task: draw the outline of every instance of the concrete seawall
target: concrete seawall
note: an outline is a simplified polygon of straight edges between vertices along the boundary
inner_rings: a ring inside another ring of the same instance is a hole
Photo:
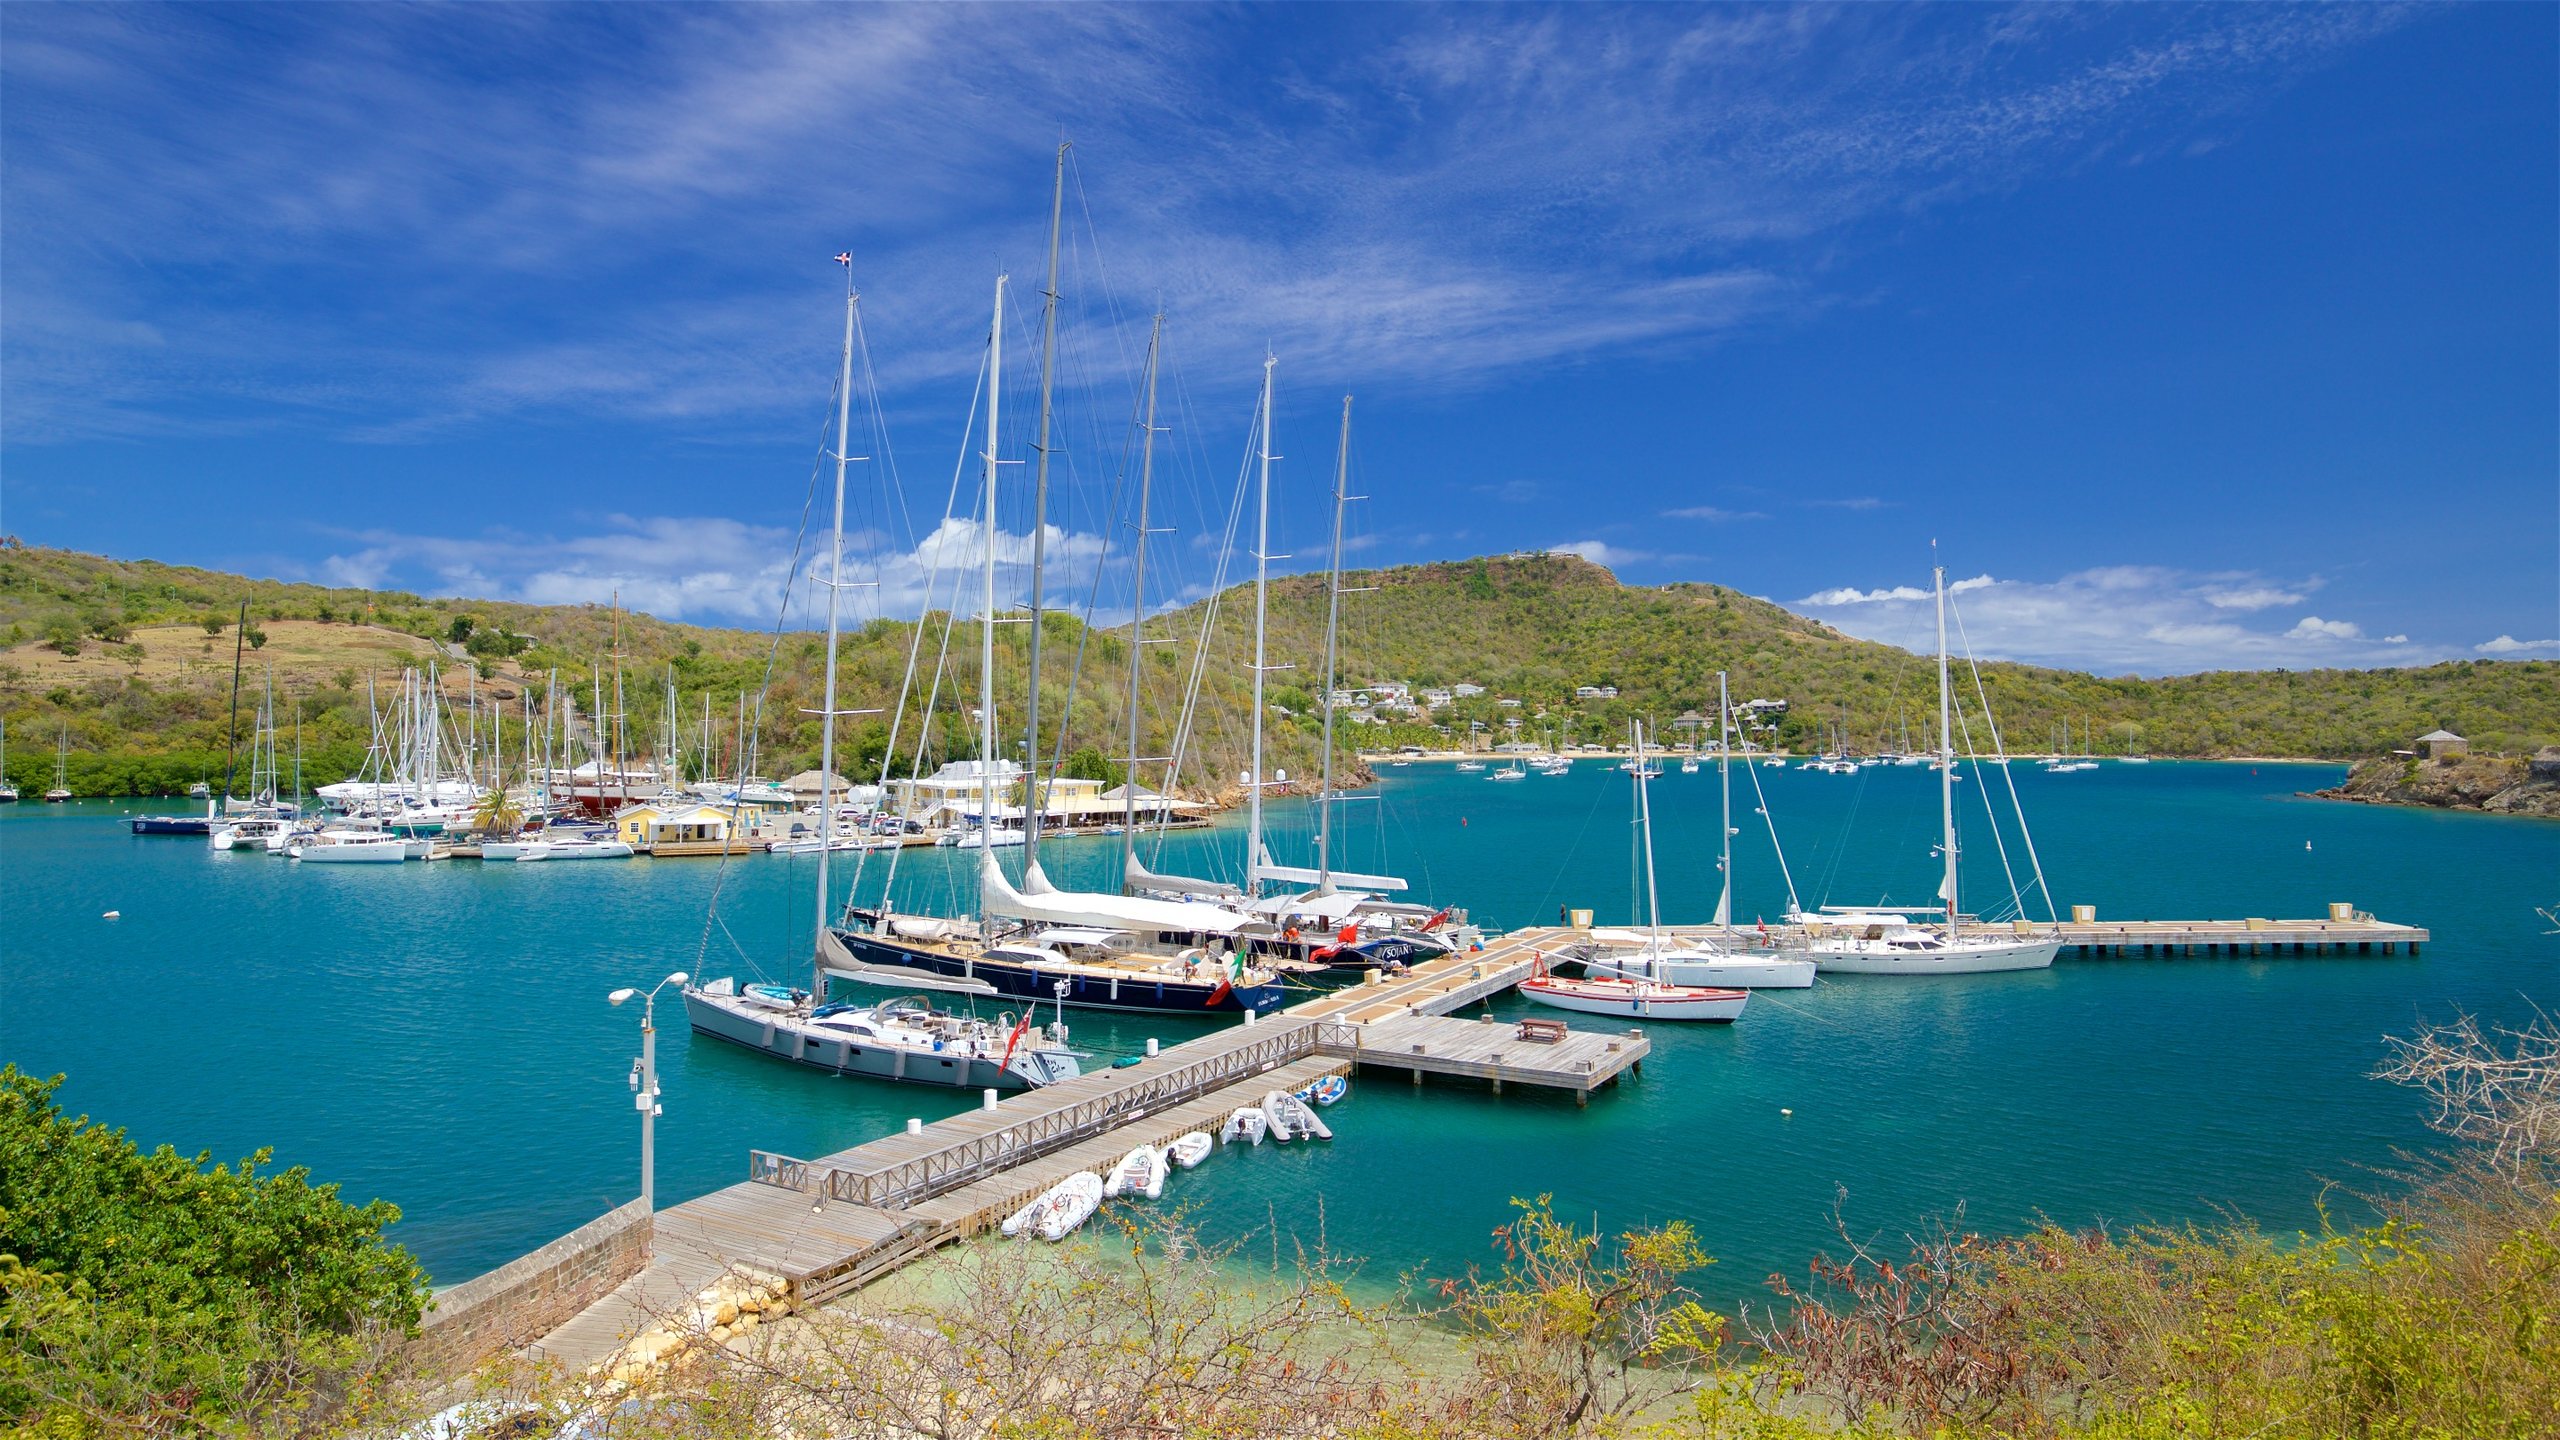
[[[445,1379],[458,1378],[500,1351],[523,1348],[599,1300],[645,1267],[654,1230],[653,1212],[636,1199],[506,1265],[439,1294],[408,1353],[420,1373]]]

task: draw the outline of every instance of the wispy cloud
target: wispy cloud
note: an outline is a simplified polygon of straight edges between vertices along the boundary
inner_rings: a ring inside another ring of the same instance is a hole
[[[1853,511],[1869,511],[1885,508],[1894,502],[1871,496],[1818,499],[1803,502],[1810,506]]]
[[[872,302],[885,382],[902,395],[969,375],[990,273],[1036,260],[1047,143],[1063,127],[1078,141],[1069,303],[1091,348],[1069,384],[1108,384],[1134,350],[1135,314],[1160,302],[1173,311],[1193,365],[1243,376],[1266,341],[1303,373],[1445,390],[1586,357],[1688,349],[1829,306],[1822,268],[1847,225],[2086,162],[2093,148],[2177,137],[2396,21],[2374,7],[2136,10],[2099,23],[2048,11],[1785,10],[1381,11],[1357,16],[1358,41],[1271,57],[1249,15],[1187,8],[661,7],[634,13],[542,7],[225,9],[0,7],[8,192],[0,213],[11,443],[228,425],[407,441],[520,417],[613,413],[690,434],[753,430],[800,401],[826,365],[826,256],[851,243]],[[1274,85],[1267,103],[1238,104],[1239,72]]]
[[[2301,614],[2288,626],[2246,623],[2243,618],[2285,602],[2233,606],[2231,595],[2281,594],[2296,600],[2316,583],[2272,581],[2257,576],[2199,575],[2156,565],[2093,567],[2044,582],[1979,576],[1953,583],[1961,632],[1979,655],[2119,673],[2182,673],[2223,668],[2399,665],[2426,663],[2455,654],[2454,647],[2413,643],[2405,632],[2374,638],[2356,621]],[[1920,650],[1935,647],[1932,593],[1916,585],[1873,588],[1837,587],[1810,594],[1790,606],[1851,634]]]
[[[823,537],[804,547],[789,615],[781,610],[793,577],[793,535],[784,530],[711,517],[614,517],[594,533],[544,536],[500,529],[471,537],[371,531],[343,535],[345,548],[324,558],[310,578],[323,583],[370,588],[396,586],[465,597],[539,604],[618,604],[663,618],[762,627],[781,619],[798,628],[821,622],[825,594],[812,580],[825,564]],[[976,614],[982,607],[974,579],[985,562],[984,525],[969,518],[945,518],[912,547],[891,546],[876,535],[848,535],[845,553],[847,620],[913,615],[930,606]],[[1000,606],[1024,604],[1033,546],[1030,534],[996,531]],[[1053,563],[1087,574],[1102,554],[1101,537],[1049,527],[1045,555]]]
[[[1768,518],[1764,512],[1737,510],[1714,506],[1694,506],[1663,511],[1664,517],[1716,523],[1741,522]]]

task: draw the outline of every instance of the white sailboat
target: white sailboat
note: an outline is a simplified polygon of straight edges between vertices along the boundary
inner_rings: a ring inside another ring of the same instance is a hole
[[[1692,987],[1805,988],[1813,984],[1817,968],[1810,959],[1769,950],[1736,950],[1713,942],[1689,943],[1668,935],[1659,924],[1658,908],[1653,926],[1646,932],[1594,931],[1591,947],[1582,951],[1585,975]],[[1732,839],[1730,773],[1722,763],[1720,893],[1712,924],[1730,937],[1732,908]],[[1639,808],[1644,828],[1648,876],[1651,885],[1649,789],[1639,771]],[[1720,716],[1729,713],[1720,671]]]
[[[1943,876],[1939,892],[1943,905],[1943,921],[1935,927],[1916,923],[1908,913],[1890,911],[1834,912],[1804,919],[1824,932],[1810,940],[1809,955],[1823,973],[1929,975],[2015,971],[2050,967],[2059,951],[2059,938],[1962,931],[1959,901],[1959,847],[1953,795],[1956,757],[1952,742],[1953,706],[1946,635],[1946,596],[1943,566],[1933,567],[1937,609],[1939,702],[1938,769],[1941,779]]]
[[[977,1089],[1028,1089],[1072,1078],[1079,1073],[1078,1058],[1067,1046],[1062,1024],[1046,1031],[1034,1026],[1031,1004],[1018,1022],[992,1022],[936,1010],[920,997],[904,997],[869,1006],[825,1003],[832,958],[843,953],[829,938],[832,921],[828,848],[817,850],[815,895],[816,927],[810,990],[803,992],[765,985],[740,985],[734,977],[687,981],[682,993],[692,1030],[790,1061],[840,1074]],[[852,367],[858,302],[846,258],[848,271],[830,553],[821,734],[819,814],[831,815],[838,699],[838,644],[846,480],[850,441]]]
[[[5,721],[0,719],[0,804],[20,802],[20,791],[7,779],[5,763]]]
[[[55,782],[43,795],[44,802],[50,804],[66,803],[73,797],[67,783],[68,732],[66,723],[62,726],[59,738]]]

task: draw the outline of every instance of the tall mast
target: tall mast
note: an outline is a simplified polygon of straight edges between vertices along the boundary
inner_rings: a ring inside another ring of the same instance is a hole
[[[1044,615],[1045,510],[1048,497],[1053,374],[1064,169],[1069,146],[1063,142],[1058,146],[1044,306],[1040,401],[1036,446],[1037,458],[1032,527],[1031,631],[1028,654],[1024,871],[1027,877],[1037,862],[1037,851],[1046,799],[1040,738],[1041,647]]]
[[[1271,453],[1273,374],[1277,359],[1267,355],[1262,403],[1258,512],[1255,550],[1256,566],[1255,592],[1256,610],[1254,657],[1251,692],[1252,720],[1251,763],[1248,775],[1248,839],[1244,873],[1244,891],[1248,898],[1258,894],[1262,847],[1262,790],[1265,778],[1263,744],[1265,694],[1269,486]]]
[[[1658,956],[1662,948],[1662,934],[1650,823],[1648,772],[1642,722],[1638,721],[1633,727],[1636,791],[1642,849],[1648,924],[1653,936],[1653,953]]]
[[[1942,849],[1944,860],[1944,875],[1940,891],[1945,904],[1949,938],[1954,936],[1958,912],[1958,855],[1956,825],[1952,794],[1954,751],[1952,744],[1951,697],[1947,648],[1944,567],[1933,564],[1938,658],[1940,757],[1942,804]]]
[[[1730,756],[1731,748],[1730,706],[1726,673],[1719,670],[1719,771],[1722,819],[1720,868],[1722,880],[1714,924],[1724,928],[1730,928],[1733,883],[1732,868],[1732,839],[1734,832],[1731,820]]]
[[[1331,892],[1330,841],[1334,760],[1333,747],[1334,717],[1333,693],[1336,684],[1341,570],[1347,490],[1348,442],[1352,397],[1344,396],[1334,493],[1334,513],[1330,565],[1324,670],[1321,678],[1322,752],[1317,845],[1318,893]]]
[[[821,739],[817,867],[815,895],[816,922],[812,995],[823,999],[825,993],[826,935],[830,905],[829,862],[832,848],[834,821],[831,787],[833,766],[838,668],[838,609],[842,567],[842,545],[846,472],[849,459],[850,388],[857,296],[848,253],[845,262],[847,297],[839,388],[839,424],[836,448],[829,579],[827,583],[826,642]]]
[[[1123,877],[1129,873],[1136,843],[1138,758],[1140,742],[1140,688],[1144,614],[1143,588],[1145,544],[1149,529],[1153,449],[1155,433],[1158,358],[1163,316],[1160,311],[1154,318],[1146,359],[1140,483],[1136,527],[1133,539],[1133,588],[1127,707],[1128,763],[1124,778]]]
[[[996,620],[996,540],[999,414],[1003,311],[1007,277],[1000,275],[996,282],[990,345],[987,430],[983,483],[985,507],[982,537],[984,560],[980,704],[981,869],[993,857],[995,780],[994,631]]]

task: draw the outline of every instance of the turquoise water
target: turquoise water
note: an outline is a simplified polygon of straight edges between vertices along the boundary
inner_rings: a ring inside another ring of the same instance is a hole
[[[2325,1182],[2355,1185],[2426,1135],[2415,1096],[2366,1078],[2387,1034],[2461,1007],[2508,1020],[2560,1000],[2560,948],[2533,909],[2560,900],[2560,824],[2298,800],[2337,768],[2160,763],[2062,776],[2017,772],[2056,902],[2095,904],[2102,918],[2316,916],[2335,899],[2436,932],[2423,956],[2072,961],[2047,972],[1928,981],[1849,978],[1759,998],[1734,1027],[1660,1027],[1644,1075],[1577,1112],[1570,1099],[1374,1080],[1334,1113],[1338,1141],[1220,1156],[1177,1183],[1212,1230],[1316,1232],[1380,1279],[1480,1262],[1509,1197],[1551,1191],[1563,1211],[1614,1226],[1685,1216],[1722,1259],[1709,1288],[1728,1303],[1828,1242],[1836,1193],[1859,1231],[1891,1234],[1958,1209],[1976,1226],[2248,1216],[2278,1230],[2312,1223]],[[38,1073],[68,1072],[64,1103],[157,1142],[234,1157],[258,1146],[406,1211],[397,1233],[445,1284],[503,1262],[636,1193],[636,1136],[625,1085],[639,1018],[603,996],[676,969],[794,974],[812,923],[811,859],[314,868],[125,833],[128,804],[0,810],[0,1055]],[[1428,895],[1503,927],[1552,919],[1562,904],[1631,913],[1626,778],[1589,761],[1570,778],[1497,785],[1432,764],[1388,771],[1381,799],[1343,807],[1346,864],[1399,866]],[[662,1016],[661,1202],[742,1179],[749,1147],[817,1155],[964,1106],[970,1098],[820,1076],[687,1035],[673,999]],[[1762,771],[1804,902],[1926,901],[1935,886],[1936,788],[1919,768],[1841,776]],[[1712,907],[1716,780],[1713,771],[1656,782],[1656,850],[1667,914],[1696,919]],[[1737,917],[1779,913],[1784,897],[1752,800],[1737,799]],[[1202,1032],[1207,1021],[1071,1016],[1080,1045],[1121,1052]],[[1094,883],[1118,863],[1114,843],[1082,839],[1045,853],[1060,884]],[[1967,838],[1968,907],[1989,913],[2006,891],[1986,832]],[[1167,868],[1234,853],[1232,828],[1168,841]],[[953,896],[946,853],[908,853],[923,895]],[[1301,806],[1279,812],[1274,850],[1292,861],[1307,827]],[[703,920],[714,883],[724,887],[718,928]]]

